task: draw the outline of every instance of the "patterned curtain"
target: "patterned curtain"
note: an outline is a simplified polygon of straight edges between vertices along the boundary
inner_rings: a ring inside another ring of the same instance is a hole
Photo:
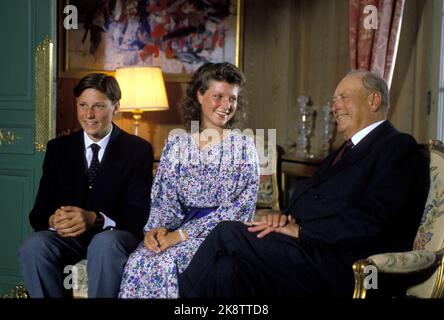
[[[391,83],[396,57],[405,0],[349,0],[349,38],[351,65],[351,69],[364,69],[372,71],[381,76],[386,80],[389,87]],[[364,13],[364,8],[369,5],[377,7],[378,23],[377,29],[366,28],[364,22],[368,20],[370,13]]]

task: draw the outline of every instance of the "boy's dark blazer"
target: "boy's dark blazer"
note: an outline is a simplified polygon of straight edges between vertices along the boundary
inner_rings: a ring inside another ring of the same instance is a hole
[[[115,228],[131,232],[139,241],[143,236],[143,228],[148,218],[150,206],[150,192],[152,183],[153,151],[150,143],[140,138],[125,132],[113,124],[113,129],[106,149],[96,176],[93,189],[89,191],[87,187],[87,162],[85,156],[85,150],[83,129],[67,136],[59,137],[48,142],[47,149],[43,165],[43,173],[34,207],[30,214],[30,222],[35,231],[48,230],[48,218],[62,205],[76,206],[89,211],[102,212],[117,223]]]

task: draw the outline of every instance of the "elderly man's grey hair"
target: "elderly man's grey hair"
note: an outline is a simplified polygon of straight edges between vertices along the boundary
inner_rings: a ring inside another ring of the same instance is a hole
[[[361,77],[361,80],[364,87],[369,93],[375,91],[379,92],[381,96],[381,107],[386,114],[389,110],[390,104],[389,90],[386,82],[383,78],[376,74],[372,72],[366,70],[360,69],[356,69],[358,70],[353,70],[346,75],[356,75]]]

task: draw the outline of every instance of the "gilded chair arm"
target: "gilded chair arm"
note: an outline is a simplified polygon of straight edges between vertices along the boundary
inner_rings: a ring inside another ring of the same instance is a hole
[[[366,259],[357,261],[353,264],[353,270],[355,278],[355,288],[353,298],[358,299],[365,299],[367,292],[366,280],[372,268],[376,268],[377,273],[404,275],[418,274],[426,272],[430,270],[435,270],[437,266],[441,264],[443,259],[444,249],[439,250],[441,251],[434,252],[426,250],[417,250],[405,252],[395,252],[372,255]]]

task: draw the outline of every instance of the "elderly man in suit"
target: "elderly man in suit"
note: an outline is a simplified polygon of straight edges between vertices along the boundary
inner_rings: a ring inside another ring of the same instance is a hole
[[[327,157],[313,177],[303,181],[296,187],[286,212],[270,214],[257,223],[221,222],[202,244],[189,266],[180,277],[180,291],[182,297],[352,297],[353,281],[352,265],[354,261],[380,252],[408,250],[412,245],[422,214],[429,186],[428,164],[414,138],[395,129],[387,119],[389,104],[389,93],[385,81],[377,75],[364,71],[352,71],[338,85],[334,95],[332,109],[338,125],[338,132],[342,133],[346,141],[340,149]]]
[[[112,123],[113,116],[118,110],[121,93],[117,81],[111,76],[103,74],[91,74],[81,79],[73,91],[77,99],[77,112],[78,120],[83,130],[49,141],[43,165],[43,173],[34,207],[30,214],[30,222],[35,232],[24,242],[19,251],[19,258],[25,283],[31,297],[62,297],[67,294],[64,270],[66,266],[72,265],[87,256],[88,290],[89,297],[117,297],[124,266],[128,256],[136,247],[138,242],[143,238],[143,227],[148,217],[152,179],[153,153],[151,145],[146,141],[123,131]]]

